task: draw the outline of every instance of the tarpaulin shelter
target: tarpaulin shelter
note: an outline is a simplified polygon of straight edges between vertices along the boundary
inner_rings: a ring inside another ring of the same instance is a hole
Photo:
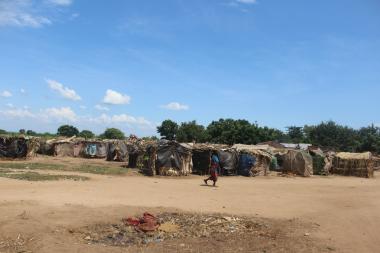
[[[354,176],[361,177],[370,178],[374,176],[374,172],[372,155],[370,152],[360,153],[353,153],[341,152],[336,154],[334,159],[332,171],[335,174],[343,175],[348,176]]]
[[[283,155],[282,167],[282,171],[285,173],[290,173],[306,177],[313,175],[313,160],[311,156],[311,155],[304,151],[300,150],[289,150],[287,154]]]
[[[5,137],[0,137],[0,158],[24,158],[34,156],[39,147],[39,143],[37,139],[35,138],[15,137],[11,137],[3,136]]]
[[[191,146],[187,144],[181,144],[177,142],[173,141],[164,140],[160,140],[157,146],[151,145],[148,149],[149,156],[148,169],[150,175],[175,176],[179,176],[188,175],[192,173],[192,157]]]
[[[239,159],[237,150],[232,149],[221,149],[223,150],[218,150],[217,153],[220,163],[220,170],[219,174],[222,175],[235,175],[237,174],[238,164],[238,159]]]
[[[272,159],[275,157],[268,152],[266,146],[263,151],[263,145],[253,145],[235,144],[232,148],[236,150],[239,154],[239,161],[238,174],[245,176],[258,176],[262,175],[263,176],[268,175],[272,161]]]
[[[203,144],[199,143],[195,144],[191,143],[192,150],[193,172],[193,173],[201,175],[205,175],[210,173],[211,159],[212,154],[216,154],[217,156],[217,151],[219,150],[228,148],[228,145],[212,144],[205,143]]]
[[[83,156],[89,158],[106,158],[108,153],[108,149],[109,145],[106,143],[102,141],[85,141],[78,144],[77,144],[80,149],[81,147]],[[81,145],[82,147],[79,146]]]
[[[113,140],[108,142],[107,159],[105,160],[109,161],[128,162],[129,158],[128,148],[126,142],[121,140]]]
[[[74,157],[74,143],[70,141],[58,141],[53,144],[53,155],[56,156],[64,157],[68,156],[70,157]]]

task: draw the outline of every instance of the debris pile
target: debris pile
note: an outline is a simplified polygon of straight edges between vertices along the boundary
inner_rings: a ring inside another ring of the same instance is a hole
[[[251,218],[216,215],[187,214],[171,213],[163,213],[157,216],[158,217],[145,212],[142,218],[132,218],[123,219],[119,224],[100,224],[90,227],[86,227],[85,231],[81,231],[81,237],[89,243],[101,244],[117,246],[124,246],[139,245],[151,243],[156,243],[172,239],[195,238],[211,238],[215,236],[228,238],[230,236],[243,236],[251,235],[257,237],[263,237],[272,240],[276,240],[277,234],[271,230],[271,226],[261,221],[257,221]]]

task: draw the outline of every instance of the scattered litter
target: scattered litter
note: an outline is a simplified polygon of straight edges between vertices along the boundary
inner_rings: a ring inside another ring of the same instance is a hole
[[[156,216],[145,212],[141,218],[131,217],[123,219],[117,224],[98,224],[90,227],[86,227],[84,232],[79,232],[86,235],[85,240],[90,241],[96,244],[102,244],[114,246],[123,246],[140,245],[152,243],[158,243],[172,239],[197,238],[205,238],[216,235],[223,236],[227,238],[231,235],[238,236],[244,236],[248,234],[259,235],[270,240],[276,239],[276,234],[269,229],[269,225],[262,222],[258,222],[251,218],[230,216],[193,214],[165,213]]]

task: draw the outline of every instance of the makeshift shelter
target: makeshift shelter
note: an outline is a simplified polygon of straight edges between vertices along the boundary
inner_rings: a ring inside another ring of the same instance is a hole
[[[300,144],[288,143],[281,143],[285,148],[290,149],[294,149],[308,151],[308,148],[313,145],[312,144],[298,143]]]
[[[181,144],[174,141],[160,140],[156,147],[153,145],[149,147],[148,152],[149,156],[148,169],[150,175],[175,176],[179,176],[188,175],[192,173],[192,157],[191,146],[187,144]]]
[[[277,163],[277,160],[273,161],[274,156],[269,153],[270,152],[264,151],[268,149],[261,150],[261,146],[253,145],[235,144],[232,148],[236,150],[239,155],[239,159],[238,174],[245,176],[265,176],[269,173],[271,165],[275,162]]]
[[[108,153],[107,154],[108,145],[107,143],[100,141],[85,141],[77,144],[78,148],[79,151],[80,149],[82,154],[83,152],[83,156],[89,158],[106,158]]]
[[[54,144],[53,140],[48,140],[41,138],[39,141],[39,149],[37,151],[38,154],[45,155],[50,155],[50,156],[54,155]]]
[[[328,163],[328,160],[326,156],[321,149],[314,147],[313,148],[309,147],[309,152],[312,157],[313,163],[313,174],[316,175],[328,175],[329,173],[329,167],[325,165]]]
[[[275,141],[268,141],[266,142],[258,143],[256,146],[258,145],[259,146],[267,145],[276,149],[282,149],[286,148],[280,143]]]
[[[334,159],[332,171],[335,174],[343,175],[348,176],[355,176],[360,177],[371,178],[374,176],[374,172],[372,156],[371,152],[359,153],[354,153],[340,152],[342,153],[337,153]]]
[[[373,157],[374,165],[374,170],[376,171],[380,170],[380,157]]]
[[[129,156],[128,149],[127,145],[125,141],[118,140],[108,141],[107,159],[105,160],[110,161],[126,162],[129,160]]]
[[[298,150],[289,150],[287,154],[283,155],[282,160],[282,169],[283,173],[290,173],[306,177],[313,175],[313,160],[311,156],[311,155],[304,151]]]
[[[84,156],[84,152],[85,144],[82,142],[78,142],[73,144],[73,156],[75,157],[79,157]]]
[[[195,144],[191,143],[192,151],[193,173],[196,174],[202,175],[206,175],[210,173],[211,159],[212,153],[217,154],[217,151],[220,150],[228,148],[228,146],[227,145],[215,144]]]
[[[73,143],[70,141],[58,141],[53,144],[53,155],[56,156],[64,157],[68,156],[70,157],[74,157],[74,143]]]
[[[238,161],[239,157],[237,151],[233,149],[221,149],[223,150],[218,150],[217,153],[220,163],[220,170],[219,174],[222,175],[235,175],[237,174],[238,166]]]
[[[0,137],[0,158],[23,158],[27,157],[28,151],[28,146],[27,141],[25,138],[21,137]]]

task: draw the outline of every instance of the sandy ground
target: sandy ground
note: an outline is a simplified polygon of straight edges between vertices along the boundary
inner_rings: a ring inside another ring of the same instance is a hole
[[[180,209],[187,212],[222,213],[260,217],[279,220],[298,219],[306,224],[314,224],[319,228],[312,231],[310,236],[331,246],[334,252],[380,252],[380,183],[379,174],[373,179],[366,179],[350,177],[337,177],[287,178],[274,176],[253,178],[235,177],[221,177],[216,188],[202,185],[202,178],[195,176],[184,178],[153,178],[141,176],[105,176],[84,174],[91,177],[90,181],[29,182],[0,178],[0,238],[13,238],[28,235],[22,240],[40,240],[38,248],[33,248],[33,252],[109,252],[93,245],[85,251],[78,246],[78,242],[68,237],[62,241],[63,236],[60,231],[72,227],[78,227],[96,222],[115,221],[126,215],[148,209],[152,211]],[[76,245],[73,249],[67,245]],[[310,231],[305,226],[305,233]],[[44,239],[41,244],[42,234]]]

